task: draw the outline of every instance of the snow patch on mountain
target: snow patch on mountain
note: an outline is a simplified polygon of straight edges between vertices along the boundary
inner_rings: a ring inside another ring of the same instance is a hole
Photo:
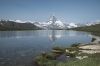
[[[70,28],[74,28],[79,26],[74,23],[68,23],[70,24],[66,27]]]
[[[19,23],[33,23],[33,22],[29,20],[25,21],[19,20],[10,20],[8,21],[13,21]]]
[[[60,21],[56,21],[55,24],[56,25],[60,27],[64,27],[64,24],[59,20]]]

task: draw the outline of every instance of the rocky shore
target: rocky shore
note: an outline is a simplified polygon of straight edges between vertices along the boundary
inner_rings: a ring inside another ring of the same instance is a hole
[[[78,50],[81,51],[83,53],[93,54],[96,53],[100,53],[100,37],[96,36],[91,36],[97,40],[94,40],[93,42],[86,44],[82,44],[78,47],[82,50]]]
[[[92,59],[92,62],[94,58],[95,60],[95,56],[98,61],[99,59],[98,60],[99,56],[97,55],[100,55],[100,37],[95,36],[91,36],[93,37],[93,41],[89,43],[85,44],[79,44],[81,43],[77,44],[74,44],[67,48],[61,47],[56,47],[52,48],[51,52],[47,53],[43,52],[41,55],[36,57],[35,59],[35,63],[39,65],[37,66],[45,66],[43,65],[48,66],[50,63],[50,65],[54,65],[55,66],[55,64],[60,64],[57,62],[60,62],[64,64],[68,64],[63,62],[70,62],[68,61],[73,62],[74,59],[74,61],[88,59],[86,60],[91,59]],[[95,37],[95,41],[94,39]]]

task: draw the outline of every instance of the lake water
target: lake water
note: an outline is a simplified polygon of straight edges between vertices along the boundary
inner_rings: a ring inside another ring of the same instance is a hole
[[[31,66],[32,62],[32,59],[36,56],[40,54],[41,52],[46,51],[44,52],[49,52],[52,48],[52,47],[56,46],[69,47],[71,44],[76,43],[87,43],[91,42],[91,34],[84,32],[75,31],[67,30],[36,30],[32,31],[0,31],[0,66]]]

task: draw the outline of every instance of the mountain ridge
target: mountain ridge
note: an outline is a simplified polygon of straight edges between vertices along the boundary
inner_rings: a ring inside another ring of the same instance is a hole
[[[12,21],[7,20],[9,21],[3,21],[5,20],[2,21],[1,19],[0,24],[0,29],[1,31],[8,30],[33,30],[40,29],[40,28],[31,23],[20,23]]]

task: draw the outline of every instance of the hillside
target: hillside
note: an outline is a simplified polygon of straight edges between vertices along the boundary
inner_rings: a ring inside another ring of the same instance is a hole
[[[99,35],[100,37],[100,24],[95,24],[97,25],[87,26],[83,27],[73,28],[73,30],[84,31],[90,32],[96,35]]]
[[[11,30],[31,30],[40,29],[38,27],[31,23],[19,23],[12,21],[0,21],[0,31]]]

